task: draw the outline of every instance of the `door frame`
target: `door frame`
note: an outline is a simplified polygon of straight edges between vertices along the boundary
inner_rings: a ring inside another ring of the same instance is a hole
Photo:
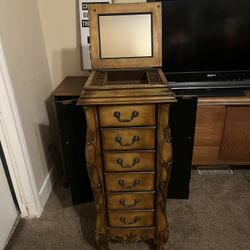
[[[6,160],[16,196],[20,210],[21,217],[39,217],[42,212],[42,206],[40,201],[39,194],[36,184],[31,162],[27,146],[25,139],[21,121],[11,81],[0,36],[0,139]]]
[[[10,187],[8,177],[5,171],[6,163],[6,162],[5,158],[1,151],[0,160],[0,179],[1,187],[0,194],[1,198],[4,202],[0,206],[3,210],[1,210],[1,214],[2,214],[0,223],[2,223],[1,227],[0,236],[0,249],[5,249],[5,248],[15,229],[20,219],[20,214],[15,201],[14,200],[12,196],[13,195]],[[2,148],[0,144],[0,148],[2,152]]]

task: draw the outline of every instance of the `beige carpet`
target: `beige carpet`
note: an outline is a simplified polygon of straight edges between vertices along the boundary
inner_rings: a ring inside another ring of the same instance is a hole
[[[201,250],[205,249],[232,250],[237,249],[241,250],[250,249],[250,169],[248,170],[240,170],[234,171],[234,175],[198,175],[197,171],[193,171],[191,183],[191,191],[189,200],[168,200],[167,211],[169,221],[170,237],[166,249],[178,249]],[[94,237],[95,211],[95,207],[93,203],[86,204],[73,207],[70,202],[69,190],[63,188],[59,185],[57,185],[50,197],[42,215],[39,219],[22,220],[6,249],[28,250],[33,249],[38,250],[43,249],[50,250],[91,250],[96,249]],[[128,244],[110,243],[110,250],[141,249],[154,249],[154,245],[142,243],[138,244]]]

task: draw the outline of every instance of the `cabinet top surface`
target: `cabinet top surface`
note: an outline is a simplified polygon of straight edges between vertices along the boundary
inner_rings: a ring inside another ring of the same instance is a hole
[[[58,85],[56,89],[52,91],[51,96],[80,96],[83,90],[84,85],[88,78],[87,76],[68,76]]]
[[[164,88],[168,87],[167,81],[163,73],[160,69],[152,68],[148,68],[144,69],[134,69],[106,70],[102,70],[92,71],[92,72],[84,87],[85,90],[90,89],[102,90],[107,89],[112,90],[127,89],[131,89]]]
[[[129,68],[148,67],[160,67],[162,63],[162,42],[161,3],[152,3],[109,4],[89,4],[88,6],[90,25],[90,43],[92,67],[94,69]]]
[[[250,90],[246,90],[244,91],[245,95],[243,96],[224,97],[204,97],[198,98],[198,104],[199,106],[216,105],[250,105]]]
[[[98,105],[127,104],[155,103],[160,102],[174,102],[175,98],[173,93],[169,87],[164,75],[160,69],[155,69],[149,68],[147,69],[137,69],[115,70],[104,70],[92,71],[92,72],[85,85],[82,94],[78,103],[82,105]]]

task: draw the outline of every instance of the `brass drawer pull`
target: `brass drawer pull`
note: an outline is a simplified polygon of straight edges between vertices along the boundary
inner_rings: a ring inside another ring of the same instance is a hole
[[[118,136],[115,138],[116,142],[117,142],[121,145],[119,146],[129,146],[133,145],[136,141],[139,141],[139,136],[135,135],[135,137],[134,135],[131,143],[127,143],[123,144],[122,141],[122,137]]]
[[[125,204],[125,200],[124,199],[120,199],[120,201],[119,201],[121,205],[125,208],[132,208],[136,206],[141,200],[139,199],[135,199],[133,204]]]
[[[117,118],[118,121],[121,122],[131,122],[134,118],[139,116],[139,112],[137,111],[133,111],[131,114],[131,115],[130,119],[121,119],[121,113],[119,111],[115,111],[114,113],[114,117]]]
[[[118,183],[122,188],[131,189],[135,187],[141,183],[142,182],[138,179],[135,179],[132,185],[130,186],[126,186],[124,180],[125,179],[120,179],[119,178]]]
[[[119,158],[118,157],[117,162],[122,168],[131,168],[140,162],[140,159],[136,158],[134,159],[132,164],[131,165],[127,165],[123,163],[123,159],[121,158]]]
[[[124,223],[126,225],[130,225],[135,224],[142,219],[141,218],[140,216],[136,216],[132,221],[126,221],[126,218],[123,216],[121,216],[120,219],[120,221]]]

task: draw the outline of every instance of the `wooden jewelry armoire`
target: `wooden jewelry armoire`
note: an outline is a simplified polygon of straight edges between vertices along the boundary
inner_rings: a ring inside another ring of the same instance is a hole
[[[155,241],[157,249],[163,249],[168,237],[168,226],[165,208],[166,204],[167,190],[172,160],[171,138],[168,120],[169,114],[169,105],[176,100],[168,85],[164,75],[160,68],[162,59],[161,38],[161,3],[116,4],[97,4],[89,5],[91,56],[93,70],[86,83],[78,104],[83,105],[87,121],[87,129],[86,150],[87,166],[97,209],[96,238],[99,249],[108,250],[108,240],[115,240],[121,242],[137,242],[151,239]]]

